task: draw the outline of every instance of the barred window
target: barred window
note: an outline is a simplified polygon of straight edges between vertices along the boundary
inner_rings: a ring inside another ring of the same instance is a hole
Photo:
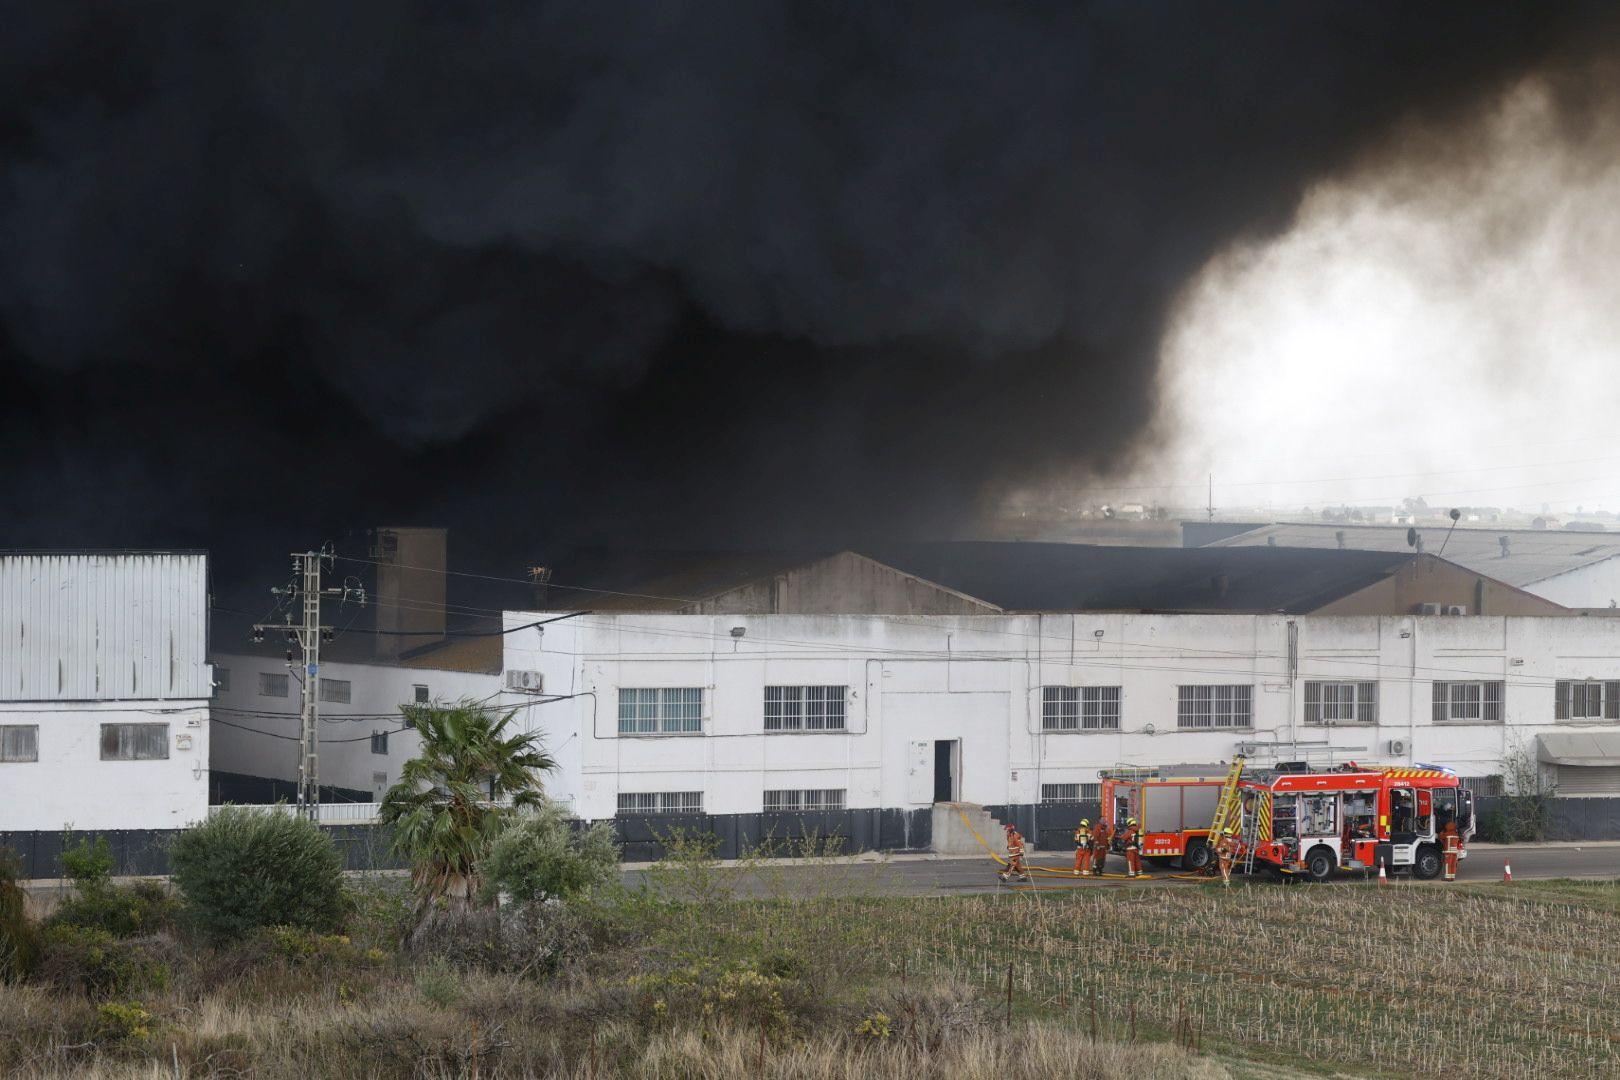
[[[214,689],[216,693],[229,692],[231,688],[231,669],[215,666],[213,675]]]
[[[387,755],[388,751],[388,744],[389,732],[384,731],[382,732],[372,732],[370,739],[370,749],[373,754]]]
[[[38,725],[2,725],[0,729],[0,763],[15,763],[38,762]]]
[[[1044,731],[1087,731],[1118,730],[1120,726],[1121,708],[1121,688],[1117,686],[1089,686],[1083,687],[1047,686],[1042,688],[1043,698],[1042,719]]]
[[[619,693],[619,733],[627,734],[701,734],[702,728],[704,691],[700,688],[620,688]]]
[[[789,789],[785,790],[768,790],[764,792],[763,808],[765,812],[825,811],[845,809],[846,789]]]
[[[845,714],[846,686],[765,686],[764,691],[764,730],[769,731],[845,731]]]
[[[1555,718],[1562,720],[1620,720],[1620,681],[1572,680],[1558,680],[1555,689]]]
[[[428,686],[423,684],[415,684],[413,687],[413,701],[417,704],[424,704],[429,703],[430,699]]]
[[[321,701],[347,704],[351,702],[352,690],[352,683],[348,680],[329,679],[322,676],[319,681],[319,696]]]
[[[259,696],[279,697],[284,698],[288,696],[289,688],[289,676],[284,673],[261,672],[258,676],[258,690]]]
[[[121,723],[101,725],[100,756],[102,760],[160,760],[169,758],[169,725],[165,723]]]
[[[1432,716],[1433,723],[1501,723],[1503,718],[1504,683],[1500,681],[1471,682],[1448,681],[1433,683]]]
[[[619,793],[617,799],[617,814],[622,815],[693,814],[701,814],[703,810],[703,794],[700,790],[687,792]]]
[[[1476,797],[1498,797],[1505,794],[1504,778],[1500,775],[1489,775],[1487,776],[1459,777],[1459,785],[1473,792]]]
[[[1253,685],[1195,685],[1179,687],[1178,714],[1178,727],[1187,730],[1226,728],[1247,728],[1253,726]]]
[[[1378,683],[1370,681],[1350,682],[1306,681],[1304,685],[1304,723],[1316,725],[1358,724],[1376,724],[1378,719]]]
[[[1070,803],[1099,800],[1101,796],[1101,783],[1054,783],[1056,784],[1041,784],[1041,803]]]

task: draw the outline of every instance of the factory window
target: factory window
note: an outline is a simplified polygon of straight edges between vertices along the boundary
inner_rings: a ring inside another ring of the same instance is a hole
[[[1178,728],[1190,730],[1225,728],[1248,728],[1253,726],[1252,685],[1194,685],[1179,687],[1178,716]]]
[[[329,679],[322,676],[319,681],[319,695],[321,701],[347,704],[351,702],[352,690],[352,683],[348,680]]]
[[[630,793],[620,793],[617,798],[617,814],[622,815],[697,814],[703,813],[703,795],[701,791],[682,792]]]
[[[1304,685],[1304,722],[1311,725],[1377,724],[1377,711],[1378,683],[1369,681],[1355,682],[1306,681]]]
[[[1100,800],[1101,795],[1101,783],[1056,783],[1041,785],[1041,803],[1071,803]]]
[[[214,689],[216,693],[228,693],[231,688],[231,669],[216,666],[213,673]]]
[[[2,725],[0,729],[0,763],[13,763],[38,762],[38,725]]]
[[[1503,695],[1504,685],[1502,681],[1467,682],[1433,682],[1432,717],[1433,723],[1501,723],[1503,718]]]
[[[260,672],[258,678],[258,690],[259,696],[287,698],[289,689],[289,675],[282,673]]]
[[[389,733],[385,731],[383,732],[372,732],[370,739],[370,749],[373,754],[387,755],[388,751],[388,741]]]
[[[1089,686],[1085,687],[1043,686],[1043,730],[1050,732],[1073,731],[1117,731],[1120,726],[1121,704],[1121,688],[1117,686]]]
[[[1620,682],[1614,681],[1603,682],[1592,680],[1577,681],[1560,679],[1556,684],[1555,709],[1555,718],[1561,720],[1620,720]]]
[[[424,704],[430,702],[429,687],[420,683],[413,685],[413,701],[417,704]]]
[[[118,723],[101,725],[100,756],[102,760],[160,760],[169,758],[169,725],[164,723]]]
[[[764,792],[763,807],[764,812],[833,811],[845,809],[846,789],[789,789],[785,790],[768,790]]]
[[[845,701],[847,686],[766,686],[764,690],[764,727],[766,731],[843,731],[845,727]]]
[[[618,729],[620,734],[702,734],[704,691],[700,688],[620,688],[619,693],[619,720]]]

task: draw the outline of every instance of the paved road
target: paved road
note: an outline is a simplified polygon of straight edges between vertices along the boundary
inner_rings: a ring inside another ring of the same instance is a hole
[[[816,865],[778,865],[760,868],[731,867],[721,871],[732,888],[742,894],[779,896],[880,893],[890,895],[947,895],[998,891],[997,866],[987,858],[952,858],[925,856],[898,856],[891,858]],[[1583,877],[1620,879],[1620,841],[1581,844],[1516,845],[1511,847],[1475,845],[1460,865],[1459,881],[1482,882],[1502,880],[1504,861],[1510,861],[1515,880]],[[1180,877],[1178,871],[1154,868],[1148,872],[1148,881],[1130,881],[1112,877],[1097,881],[1034,873],[1035,884],[1047,889],[1130,888],[1151,884],[1163,887],[1196,887],[1200,882]],[[1043,854],[1031,860],[1033,865],[1066,870],[1072,868],[1072,859]],[[625,880],[633,884],[642,879],[646,871],[636,868],[626,870]],[[1123,871],[1122,860],[1111,858],[1109,872]],[[1342,874],[1337,880],[1358,882],[1360,874]]]

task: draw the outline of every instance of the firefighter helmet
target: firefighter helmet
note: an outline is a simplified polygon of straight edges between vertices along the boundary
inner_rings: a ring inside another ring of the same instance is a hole
[[[1138,821],[1133,817],[1128,818],[1126,823],[1128,827],[1134,827],[1138,825]]]
[[[1090,827],[1089,819],[1082,818],[1079,822],[1079,827]]]

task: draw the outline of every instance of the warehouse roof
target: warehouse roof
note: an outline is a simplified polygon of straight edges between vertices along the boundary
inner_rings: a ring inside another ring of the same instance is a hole
[[[1620,534],[1551,530],[1515,530],[1457,527],[1448,538],[1446,527],[1418,527],[1427,552],[1438,555],[1465,568],[1508,584],[1521,587],[1620,555]],[[1209,548],[1235,548],[1274,545],[1281,548],[1339,549],[1340,545],[1349,550],[1412,553],[1407,541],[1407,527],[1335,524],[1283,523],[1254,526],[1250,530],[1210,543]]]
[[[888,545],[869,552],[881,562],[1011,611],[1084,610],[1307,613],[1385,579],[1413,559],[1410,553],[1271,548],[1136,548],[1053,543],[973,541]]]

